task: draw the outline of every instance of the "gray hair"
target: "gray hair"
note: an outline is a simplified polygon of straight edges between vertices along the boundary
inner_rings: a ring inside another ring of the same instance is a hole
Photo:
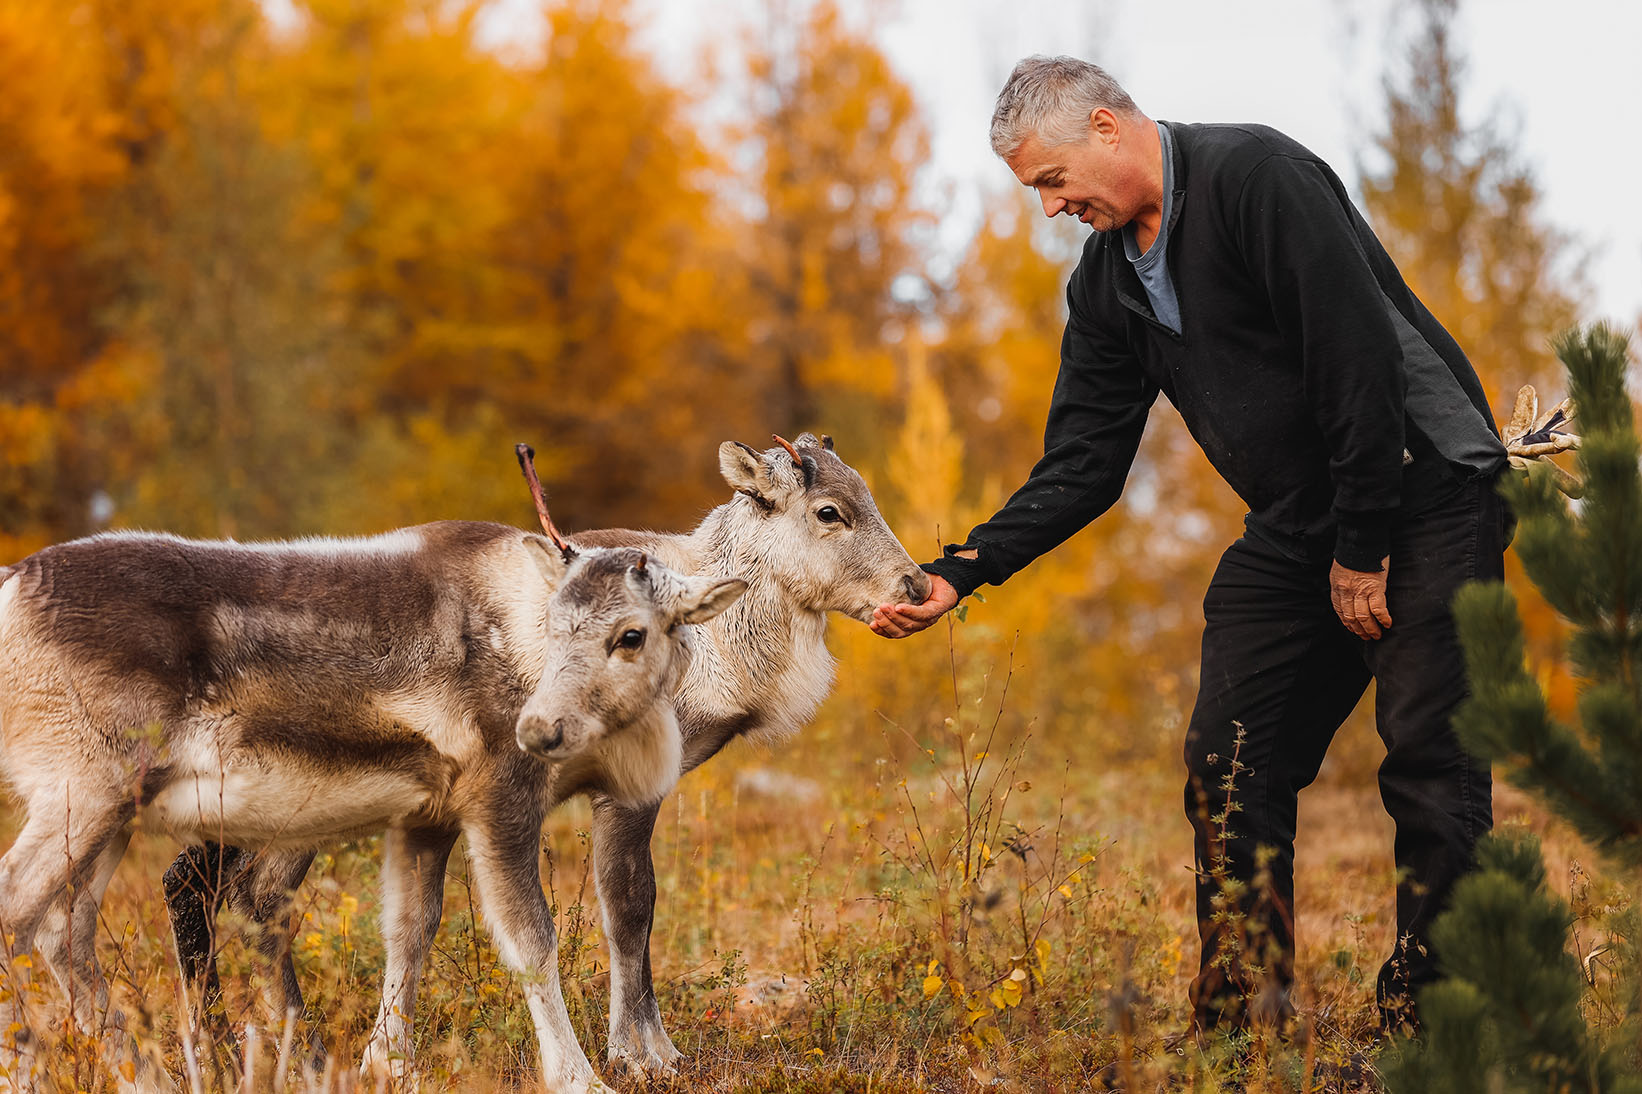
[[[1141,112],[1126,91],[1102,68],[1074,57],[1034,55],[1018,62],[999,95],[991,123],[990,142],[996,155],[1007,158],[1033,135],[1047,148],[1083,140],[1087,133],[1091,113],[1102,106],[1117,114],[1133,116]]]

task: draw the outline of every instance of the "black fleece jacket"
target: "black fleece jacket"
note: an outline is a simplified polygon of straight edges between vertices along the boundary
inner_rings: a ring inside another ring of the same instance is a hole
[[[1174,139],[1174,191],[1165,255],[1179,298],[1182,330],[1178,335],[1157,322],[1117,231],[1092,233],[1070,281],[1061,366],[1048,414],[1044,455],[1002,510],[925,569],[944,577],[964,596],[983,583],[998,584],[1082,528],[1116,502],[1136,453],[1149,409],[1160,390],[1173,403],[1214,466],[1249,507],[1248,528],[1303,560],[1336,560],[1355,571],[1379,571],[1395,516],[1461,479],[1502,467],[1504,453],[1480,383],[1461,349],[1412,293],[1331,168],[1301,145],[1267,126],[1168,124]],[[1427,434],[1447,432],[1432,425],[1463,417],[1476,427],[1465,467]],[[1416,416],[1404,401],[1412,375],[1426,405]],[[965,549],[979,552],[973,561],[955,556]]]

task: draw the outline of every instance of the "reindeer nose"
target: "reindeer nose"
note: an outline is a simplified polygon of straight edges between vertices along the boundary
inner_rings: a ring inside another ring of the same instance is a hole
[[[525,751],[539,755],[550,753],[557,749],[564,743],[566,723],[564,718],[558,718],[553,722],[550,731],[543,720],[532,718],[521,723],[517,735],[517,744]]]
[[[903,576],[903,586],[907,595],[907,602],[913,604],[921,604],[929,595],[931,588],[931,582],[928,574],[920,569]]]

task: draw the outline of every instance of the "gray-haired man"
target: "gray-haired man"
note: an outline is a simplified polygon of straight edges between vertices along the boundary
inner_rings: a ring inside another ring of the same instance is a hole
[[[1202,964],[1191,991],[1196,1026],[1222,1028],[1288,1012],[1293,973],[1292,880],[1297,793],[1314,779],[1334,732],[1375,678],[1378,728],[1389,752],[1379,774],[1383,801],[1396,823],[1398,948],[1380,974],[1379,998],[1386,1024],[1412,1020],[1411,992],[1436,975],[1426,931],[1491,823],[1491,773],[1459,747],[1448,722],[1466,687],[1447,602],[1462,582],[1502,576],[1505,514],[1492,486],[1506,459],[1477,376],[1452,338],[1413,295],[1332,170],[1304,147],[1268,126],[1156,123],[1100,68],[1072,58],[1033,58],[1019,64],[1000,95],[992,126],[992,146],[1051,215],[1073,215],[1094,229],[1070,282],[1061,367],[1048,416],[1044,456],[1005,507],[925,569],[938,576],[928,601],[880,607],[872,626],[890,638],[920,631],[982,583],[999,583],[1086,525],[1117,501],[1157,393],[1168,396],[1218,471],[1249,505],[1245,535],[1228,548],[1207,591],[1200,685],[1186,740],[1187,812],[1195,827]],[[1229,834],[1211,820],[1232,755],[1240,762]]]

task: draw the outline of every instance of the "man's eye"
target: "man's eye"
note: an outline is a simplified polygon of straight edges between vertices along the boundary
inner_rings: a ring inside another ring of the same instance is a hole
[[[835,507],[829,505],[819,509],[816,514],[817,518],[824,523],[836,523],[842,520],[841,515]]]
[[[641,630],[631,629],[624,632],[617,641],[617,648],[631,651],[640,649],[643,645],[645,638],[645,633]]]

